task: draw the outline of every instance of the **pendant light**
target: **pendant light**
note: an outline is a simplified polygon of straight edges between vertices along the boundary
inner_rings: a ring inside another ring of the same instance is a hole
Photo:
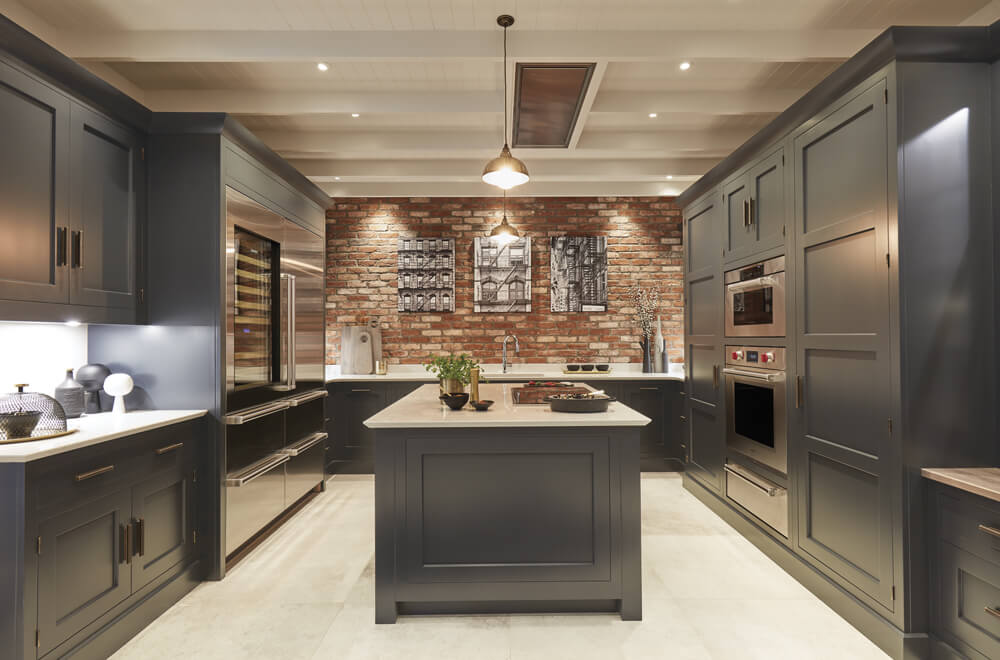
[[[496,238],[501,245],[506,245],[520,238],[520,234],[516,228],[509,224],[506,214],[506,190],[503,191],[503,214],[501,223],[493,228],[490,233],[490,237]]]
[[[514,22],[514,18],[509,15],[502,15],[497,18],[497,22],[504,30],[503,51],[504,101],[503,109],[504,121],[504,143],[500,155],[487,163],[482,175],[483,181],[506,190],[522,184],[530,180],[526,165],[510,153],[508,140],[507,103],[507,30]]]

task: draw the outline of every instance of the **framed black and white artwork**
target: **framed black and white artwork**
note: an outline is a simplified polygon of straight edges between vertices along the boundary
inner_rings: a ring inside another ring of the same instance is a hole
[[[525,237],[509,242],[493,237],[476,237],[474,244],[474,312],[531,312],[531,261],[530,238]]]
[[[607,238],[602,236],[564,236],[551,238],[550,260],[551,312],[607,312],[608,291],[607,278]]]
[[[398,312],[454,312],[455,308],[455,246],[454,239],[444,238],[399,238],[398,243],[397,268]]]

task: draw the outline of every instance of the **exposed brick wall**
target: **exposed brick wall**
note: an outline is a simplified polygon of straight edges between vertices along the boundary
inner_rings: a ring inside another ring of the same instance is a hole
[[[683,275],[681,214],[672,197],[509,198],[508,219],[518,230],[532,239],[532,311],[526,314],[473,313],[473,238],[485,235],[498,220],[502,200],[495,198],[338,198],[327,213],[327,363],[339,362],[341,326],[360,324],[373,316],[381,319],[384,357],[391,363],[417,364],[436,354],[467,351],[483,362],[499,362],[501,338],[508,332],[520,336],[519,362],[609,361],[614,362],[641,362],[641,355],[627,292],[634,284],[661,289],[663,331],[675,355],[682,349]],[[549,237],[563,235],[608,235],[608,312],[552,313],[550,309],[549,270]],[[396,245],[399,237],[455,238],[455,313],[397,313]]]

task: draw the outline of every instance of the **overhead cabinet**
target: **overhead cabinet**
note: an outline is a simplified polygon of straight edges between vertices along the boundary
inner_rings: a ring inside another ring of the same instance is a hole
[[[726,227],[725,260],[729,262],[744,258],[765,250],[782,246],[784,242],[787,206],[785,196],[786,185],[784,177],[785,163],[784,147],[762,158],[747,170],[723,186],[723,201],[725,209]]]
[[[142,166],[142,137],[12,66],[0,62],[0,141],[5,146],[0,152],[0,282],[0,307],[6,320],[82,320],[96,322],[135,322],[138,300],[139,224],[140,194],[144,176]]]

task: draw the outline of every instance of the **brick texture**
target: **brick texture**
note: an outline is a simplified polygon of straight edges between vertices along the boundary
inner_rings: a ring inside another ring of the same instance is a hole
[[[340,327],[379,317],[383,335],[383,354],[390,364],[418,364],[439,353],[466,352],[485,362],[499,362],[502,337],[509,332],[520,336],[521,352],[514,361],[561,363],[571,361],[641,362],[641,354],[628,296],[628,289],[635,285],[660,288],[663,329],[673,356],[681,354],[683,311],[683,265],[681,213],[672,197],[532,198],[508,199],[508,220],[532,241],[532,312],[514,314],[473,312],[473,238],[486,235],[499,218],[501,202],[498,198],[338,198],[327,214],[327,363],[337,364],[340,351]],[[606,235],[608,239],[608,312],[556,313],[550,312],[549,237],[562,235]],[[400,237],[454,238],[456,242],[455,313],[397,313],[396,244]]]

